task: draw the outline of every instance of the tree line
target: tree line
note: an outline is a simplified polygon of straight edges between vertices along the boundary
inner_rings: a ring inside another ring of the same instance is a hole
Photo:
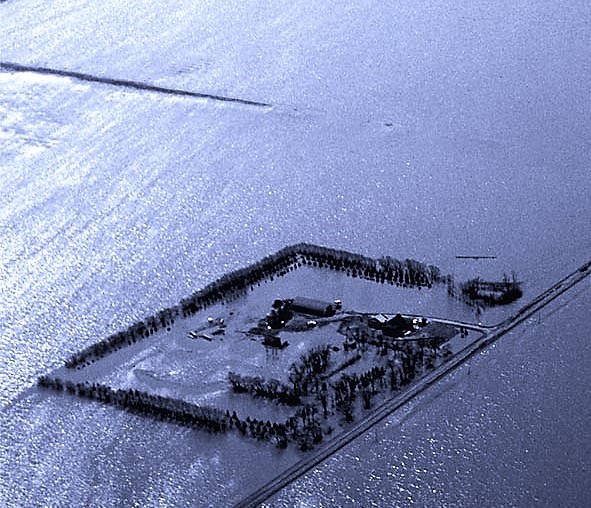
[[[67,392],[72,395],[94,400],[122,408],[130,412],[145,415],[163,421],[170,422],[206,431],[210,433],[223,433],[235,430],[244,436],[271,442],[280,448],[286,448],[290,441],[296,442],[302,450],[306,450],[322,440],[322,430],[316,414],[316,409],[308,405],[298,408],[294,415],[282,423],[261,420],[248,417],[241,419],[235,412],[224,411],[216,407],[198,405],[171,397],[151,394],[137,389],[114,389],[107,385],[98,383],[76,382],[46,375],[41,375],[38,380],[38,385],[44,388]]]
[[[360,393],[363,401],[363,408],[367,410],[372,407],[372,400],[374,396],[382,392],[387,387],[394,392],[409,384],[421,371],[434,368],[436,359],[451,354],[448,350],[439,350],[440,342],[436,340],[410,341],[396,344],[392,349],[396,352],[396,357],[387,361],[386,366],[375,366],[360,374],[355,373],[351,374],[344,373],[336,382],[332,384],[333,404],[334,409],[343,414],[346,422],[352,422],[355,401]]]
[[[267,380],[261,377],[244,375],[234,372],[228,372],[228,380],[234,393],[247,393],[254,397],[264,398],[291,406],[301,405],[302,398],[320,390],[320,375],[327,369],[329,362],[330,349],[327,345],[314,348],[309,351],[289,367],[289,385],[274,379]]]
[[[258,376],[247,376],[232,372],[228,372],[228,380],[232,389],[236,393],[248,393],[252,396],[274,400],[280,403],[291,406],[295,406],[301,404],[300,394],[295,391],[293,387],[287,385],[275,379],[266,380]]]
[[[221,410],[214,407],[197,405],[186,401],[166,396],[156,395],[135,389],[114,389],[107,385],[96,383],[81,382],[75,383],[69,380],[63,380],[57,377],[41,376],[38,381],[39,386],[65,392],[85,398],[91,399],[123,408],[129,411],[151,416],[160,420],[173,422],[198,428],[215,433],[224,432],[229,429],[228,416]]]
[[[318,392],[320,387],[320,377],[327,369],[329,365],[330,353],[330,349],[328,345],[324,345],[313,348],[303,355],[289,367],[289,379],[293,386],[294,392],[302,396],[307,396],[310,394]]]
[[[420,287],[425,286],[430,287],[434,284],[444,280],[438,267],[415,260],[409,259],[402,261],[388,256],[377,259],[355,253],[308,244],[298,244],[298,257],[300,262],[317,267],[343,271],[349,276],[369,279],[378,282],[388,282],[408,287]]]

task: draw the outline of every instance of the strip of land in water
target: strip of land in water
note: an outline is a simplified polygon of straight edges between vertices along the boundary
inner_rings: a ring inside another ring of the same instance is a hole
[[[0,61],[0,69],[15,72],[31,72],[40,74],[53,75],[72,78],[82,81],[98,83],[114,86],[172,95],[189,97],[212,100],[220,102],[233,103],[249,106],[267,108],[271,107],[271,104],[244,99],[213,94],[203,93],[158,86],[143,82],[98,76],[86,73],[37,66],[25,65],[9,62]]]
[[[458,255],[457,254],[456,259],[476,259],[474,260],[483,259],[496,259],[496,256],[484,255]]]

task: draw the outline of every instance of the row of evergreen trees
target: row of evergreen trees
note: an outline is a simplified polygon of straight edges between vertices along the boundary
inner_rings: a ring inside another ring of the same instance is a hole
[[[379,281],[387,281],[414,286],[428,286],[441,280],[441,274],[437,267],[414,260],[399,261],[389,257],[377,259],[346,251],[305,243],[299,243],[282,249],[247,267],[236,270],[225,275],[188,298],[181,300],[180,311],[184,317],[192,315],[222,300],[231,299],[233,294],[241,294],[264,280],[283,275],[303,264],[311,264],[315,266],[344,271],[351,276],[367,277]]]
[[[254,418],[247,417],[243,420],[239,419],[235,411],[229,418],[230,427],[236,429],[243,435],[261,440],[267,440],[273,443],[279,448],[287,448],[289,441],[297,443],[301,450],[311,449],[313,445],[322,441],[323,431],[317,416],[316,408],[312,405],[306,404],[299,408],[294,415],[288,418],[282,423],[273,423],[268,420],[264,421]]]
[[[293,437],[293,432],[288,425],[288,421],[282,423],[270,422],[270,420],[265,421],[254,418],[247,417],[243,420],[239,418],[235,411],[227,418],[231,429],[235,429],[243,435],[261,440],[267,440],[273,442],[278,448],[287,448],[289,437]]]
[[[218,302],[226,299],[236,293],[242,293],[263,281],[278,275],[283,275],[292,270],[297,262],[298,245],[293,245],[280,250],[276,253],[265,257],[259,261],[247,267],[230,272],[205,287],[188,298],[181,300],[181,310],[183,317],[190,316]]]
[[[234,412],[224,411],[215,407],[201,406],[175,398],[151,394],[135,389],[114,389],[106,385],[98,383],[79,382],[43,375],[38,380],[39,386],[68,393],[119,407],[131,412],[150,416],[159,420],[171,422],[200,429],[212,433],[221,433],[233,430],[245,436],[272,442],[279,448],[287,448],[289,441],[295,441],[303,450],[322,440],[322,430],[316,415],[316,410],[310,406],[301,406],[295,414],[282,423],[271,422],[248,417],[242,419]]]
[[[162,310],[154,316],[148,317],[135,323],[126,330],[112,335],[101,341],[91,345],[70,357],[65,363],[66,368],[82,367],[102,358],[111,352],[135,343],[154,334],[160,329],[172,326],[178,317],[186,318],[222,300],[231,298],[265,279],[292,269],[296,261],[297,246],[290,246],[248,267],[240,269],[225,275],[188,298],[182,300],[178,305]]]
[[[112,352],[132,344],[149,337],[162,328],[170,328],[174,323],[179,314],[179,309],[175,307],[162,310],[155,315],[146,318],[135,323],[126,330],[118,332],[100,341],[89,346],[73,355],[65,361],[66,368],[79,368],[92,363],[102,358]]]
[[[156,395],[134,389],[114,389],[107,385],[96,383],[65,381],[57,377],[41,376],[38,381],[40,386],[60,391],[65,391],[73,395],[95,400],[120,407],[132,412],[149,415],[161,420],[173,422],[198,428],[211,432],[224,432],[229,429],[228,415],[219,409],[207,406],[201,406],[185,401],[171,397]]]

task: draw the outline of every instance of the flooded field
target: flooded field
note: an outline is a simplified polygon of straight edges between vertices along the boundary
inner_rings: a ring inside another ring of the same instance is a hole
[[[379,257],[412,258],[432,263],[461,280],[480,275],[496,280],[513,269],[524,283],[523,303],[589,259],[591,104],[588,99],[590,6],[584,2],[525,1],[499,6],[484,2],[360,2],[352,5],[274,3],[264,9],[256,2],[242,2],[236,11],[217,2],[162,4],[142,0],[129,7],[117,2],[11,0],[0,3],[2,59],[269,102],[274,107],[263,110],[87,83],[61,77],[0,71],[0,444],[0,506],[229,506],[267,474],[273,449],[236,438],[235,454],[258,457],[245,471],[207,445],[209,437],[185,428],[154,422],[100,404],[31,389],[39,375],[52,371],[73,353],[185,297],[229,271],[247,265],[289,244],[305,241]],[[393,418],[382,434],[371,434],[274,500],[280,505],[376,502],[389,505],[392,497],[472,506],[506,493],[496,504],[557,504],[582,505],[589,496],[589,403],[588,294],[582,295],[551,316],[517,328],[456,377]],[[444,308],[445,295],[408,290],[395,306],[460,315],[461,307]],[[471,254],[497,256],[493,261],[456,259]],[[354,473],[360,482],[342,482]]]

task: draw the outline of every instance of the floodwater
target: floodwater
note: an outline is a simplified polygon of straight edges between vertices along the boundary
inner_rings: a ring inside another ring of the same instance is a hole
[[[37,376],[54,368],[75,351],[186,296],[230,270],[249,264],[289,243],[307,241],[371,255],[421,259],[461,278],[481,274],[495,278],[514,269],[525,284],[525,301],[590,258],[591,180],[591,103],[588,99],[591,11],[587,2],[520,1],[494,6],[488,2],[371,2],[306,5],[279,1],[263,7],[253,0],[222,8],[218,2],[179,1],[174,8],[144,0],[125,7],[118,2],[10,0],[1,4],[0,60],[65,69],[271,103],[272,108],[256,108],[130,90],[54,76],[0,72],[0,499],[2,506],[225,505],[241,497],[253,479],[267,476],[265,454],[249,472],[235,470],[228,455],[247,452],[238,442],[213,454],[204,435],[155,423],[97,404],[30,390]],[[508,485],[506,504],[534,504],[535,497],[519,497],[516,489],[539,494],[539,505],[562,505],[551,493],[553,485],[575,506],[590,489],[580,475],[589,467],[586,386],[590,378],[588,291],[536,327],[521,326],[473,362],[465,403],[458,400],[458,388],[436,388],[407,410],[413,413],[401,427],[394,416],[389,425],[404,430],[404,438],[377,436],[382,448],[360,441],[322,467],[332,480],[319,494],[323,504],[375,502],[388,505],[395,488],[423,505],[430,498],[462,506],[484,503]],[[311,503],[305,491],[319,488],[319,475],[312,472],[274,501]],[[347,491],[337,485],[349,470],[366,472]],[[497,255],[494,261],[457,261],[455,255]],[[520,395],[512,402],[502,398],[513,389]],[[504,391],[487,401],[499,384]]]

